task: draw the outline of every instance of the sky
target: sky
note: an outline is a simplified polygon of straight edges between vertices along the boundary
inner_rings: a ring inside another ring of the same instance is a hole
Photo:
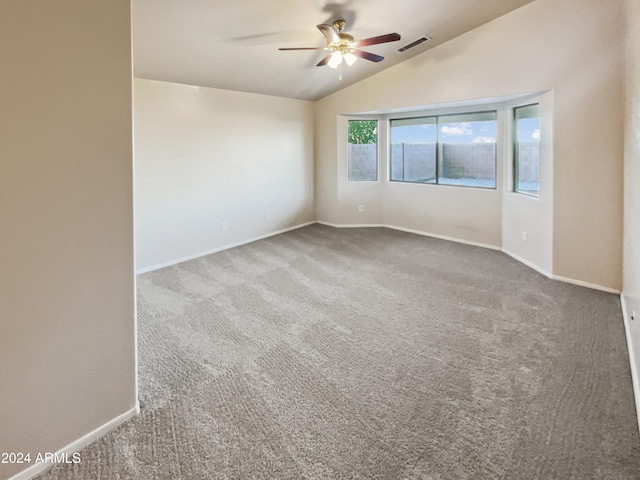
[[[518,120],[518,141],[524,141],[539,140],[540,136],[540,118],[524,118]]]
[[[405,126],[392,128],[391,143],[436,143],[436,129],[439,128],[438,140],[443,143],[488,143],[495,142],[496,134],[496,121],[480,121],[476,122],[463,122]],[[525,118],[518,121],[519,141],[525,141],[539,139],[539,118]]]

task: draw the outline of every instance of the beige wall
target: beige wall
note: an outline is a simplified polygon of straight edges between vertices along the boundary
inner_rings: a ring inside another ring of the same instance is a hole
[[[254,94],[139,79],[134,79],[135,154],[135,221],[137,270],[142,271],[169,264],[315,220],[313,173],[313,104],[309,102]],[[227,223],[227,232],[221,230],[221,223]]]
[[[359,203],[359,186],[347,184],[338,159],[339,145],[335,127],[337,115],[395,109],[547,91],[553,92],[553,224],[549,227],[552,245],[541,249],[552,252],[551,264],[554,275],[615,290],[622,288],[622,177],[623,62],[621,45],[622,3],[593,0],[538,0],[483,26],[318,102],[316,108],[317,220],[335,224],[354,224],[353,207]],[[452,236],[466,241],[501,246],[505,226],[502,221],[502,192],[471,191],[437,186],[390,185],[371,207],[384,210],[386,222],[401,227],[415,228],[436,235]],[[534,229],[537,222],[533,221],[524,228]],[[517,236],[524,225],[514,227]]]
[[[99,2],[68,0],[64,2],[8,1],[0,3],[0,57],[2,61],[0,99],[0,316],[0,452],[32,452],[55,452],[125,413],[136,413],[133,245],[130,0]],[[0,478],[6,478],[30,465],[0,464]]]

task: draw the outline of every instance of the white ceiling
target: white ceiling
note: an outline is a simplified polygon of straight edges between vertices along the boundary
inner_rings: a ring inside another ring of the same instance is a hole
[[[528,0],[216,0],[132,0],[134,76],[142,78],[309,100],[317,100],[436,46],[533,1]],[[363,49],[386,57],[377,64],[359,58],[352,67],[343,67],[343,80],[338,80],[339,72],[327,66],[314,66],[328,53],[323,51],[279,51],[278,47],[324,47],[326,41],[315,25],[322,23],[330,24],[340,17],[348,22],[344,31],[359,39],[395,32],[403,36],[400,41],[367,47]],[[431,40],[402,54],[395,50],[426,34]]]

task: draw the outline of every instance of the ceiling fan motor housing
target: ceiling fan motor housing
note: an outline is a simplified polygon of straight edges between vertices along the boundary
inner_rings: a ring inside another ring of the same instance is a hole
[[[343,19],[339,19],[334,21],[332,26],[336,31],[337,35],[339,39],[339,42],[333,42],[327,41],[327,44],[330,49],[339,51],[343,53],[347,53],[355,47],[355,40],[353,36],[343,32],[346,23]]]

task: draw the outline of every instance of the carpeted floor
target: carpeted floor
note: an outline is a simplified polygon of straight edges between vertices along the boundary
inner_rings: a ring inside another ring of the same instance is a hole
[[[138,303],[141,414],[83,451],[81,464],[55,467],[39,479],[343,479],[640,479],[640,446],[619,296],[549,280],[500,252],[384,229],[339,229],[315,225],[139,276]]]

